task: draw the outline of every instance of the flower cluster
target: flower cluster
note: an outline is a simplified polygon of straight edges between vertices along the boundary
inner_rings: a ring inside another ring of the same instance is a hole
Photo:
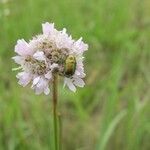
[[[14,57],[13,58],[16,63],[20,65],[19,69],[23,70],[22,71],[18,73],[16,77],[19,79],[19,84],[23,86],[25,86],[32,82],[31,88],[34,89],[36,94],[41,94],[43,91],[46,95],[50,93],[49,85],[52,83],[53,79],[53,74],[56,73],[64,77],[64,85],[68,85],[69,89],[75,92],[76,90],[76,86],[83,87],[85,82],[81,79],[85,77],[84,69],[83,64],[83,52],[87,50],[88,49],[88,45],[84,43],[83,44],[82,38],[76,41],[72,39],[72,37],[67,34],[65,28],[61,31],[59,31],[54,28],[54,24],[51,24],[47,22],[48,23],[42,24],[42,27],[43,33],[37,36],[33,37],[34,38],[27,43],[24,39],[22,39],[18,40],[16,45],[15,47],[15,51],[18,55]]]

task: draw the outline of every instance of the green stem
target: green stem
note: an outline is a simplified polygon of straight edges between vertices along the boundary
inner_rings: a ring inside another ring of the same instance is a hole
[[[59,150],[62,150],[62,120],[60,112],[58,115],[59,129]]]
[[[58,79],[57,74],[53,74],[53,117],[54,121],[53,119],[54,125],[54,136],[55,150],[58,150],[58,143],[59,145],[58,140],[58,132],[57,117],[57,98],[58,100],[57,93],[57,81],[58,83],[57,79],[58,81],[57,77]]]

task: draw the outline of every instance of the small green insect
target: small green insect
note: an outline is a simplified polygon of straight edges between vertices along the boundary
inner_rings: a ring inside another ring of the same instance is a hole
[[[70,77],[75,73],[76,67],[76,59],[73,55],[69,55],[66,59],[65,61],[64,74],[66,77]]]

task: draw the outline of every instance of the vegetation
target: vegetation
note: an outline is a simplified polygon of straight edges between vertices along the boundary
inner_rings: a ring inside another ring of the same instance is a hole
[[[67,89],[62,88],[62,79],[60,79],[59,94],[59,105],[62,121],[62,149],[65,150],[150,150],[150,122],[149,117],[150,113],[149,109],[150,105],[150,43],[150,0],[54,0],[0,0],[0,150],[53,150],[52,105],[51,96],[36,96],[30,88],[23,88],[17,84],[15,76],[17,72],[12,72],[12,68],[16,67],[11,57],[15,55],[14,49],[17,39],[23,38],[27,39],[31,39],[33,35],[41,32],[41,23],[47,22],[53,22],[61,30],[64,26],[77,40],[82,35],[84,40],[89,44],[89,49],[86,53],[85,58],[85,64],[87,76],[86,79],[86,86],[82,89],[78,89],[76,93],[72,93]]]

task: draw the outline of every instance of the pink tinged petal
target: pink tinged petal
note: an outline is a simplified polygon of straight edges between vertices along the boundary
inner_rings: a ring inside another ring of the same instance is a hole
[[[82,36],[77,42],[77,46],[81,48],[79,49],[83,49],[81,50],[84,51],[88,50],[88,45],[86,44],[82,41]]]
[[[80,39],[75,42],[74,45],[74,49],[77,54],[80,54],[87,50],[88,50],[88,45],[83,42],[81,37]]]
[[[80,71],[76,70],[75,73],[76,75],[80,75]]]
[[[47,86],[44,90],[45,95],[48,95],[50,92],[50,90]]]
[[[19,79],[18,83],[24,87],[29,84],[30,80],[31,82],[32,77],[30,73],[23,72],[19,72],[21,73],[18,73],[16,77]]]
[[[76,72],[75,70],[75,75],[81,78],[83,78],[87,75],[84,73],[83,63],[77,63]]]
[[[83,78],[87,75],[84,73],[84,70],[79,70],[78,68],[75,72],[75,75],[74,76],[82,78]]]
[[[22,64],[24,63],[24,58],[20,56],[15,56],[11,58],[16,62],[16,63],[21,65]]]
[[[82,87],[84,87],[85,83],[84,82],[81,78],[75,78],[73,83],[77,86]]]
[[[48,35],[52,33],[54,29],[54,23],[51,24],[47,22],[43,24],[42,25],[43,34],[44,34]]]
[[[16,45],[15,48],[15,52],[22,56],[25,56],[33,54],[32,53],[32,52],[29,48],[29,44],[23,39],[19,40],[18,40]]]
[[[65,83],[71,91],[76,92],[76,88],[72,82],[72,80],[68,78],[65,78]]]
[[[81,73],[79,75],[75,73],[73,76],[73,78],[83,78],[87,75],[83,72],[79,72]]]
[[[37,60],[41,61],[45,61],[45,56],[43,51],[39,51],[37,52],[33,55],[33,59],[34,58]]]
[[[40,79],[36,86],[42,89],[43,89],[44,92],[45,87],[49,86],[48,85],[48,81],[46,79],[40,78]]]

